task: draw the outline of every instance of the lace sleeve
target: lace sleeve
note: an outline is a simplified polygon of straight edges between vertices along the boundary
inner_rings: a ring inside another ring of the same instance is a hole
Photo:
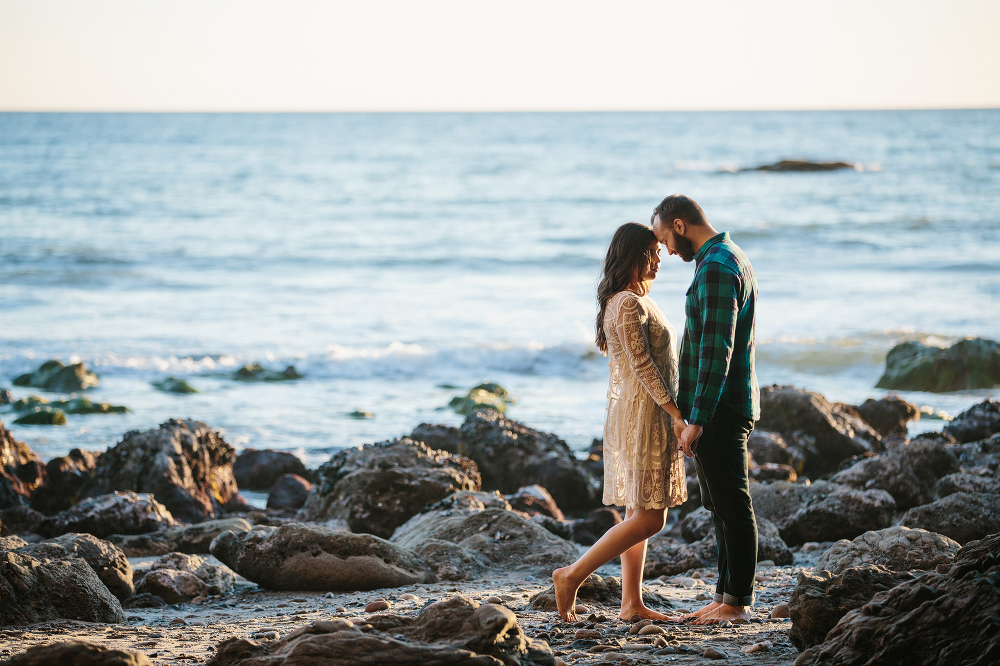
[[[615,323],[617,334],[625,355],[635,375],[658,405],[664,407],[673,401],[664,384],[663,380],[650,355],[642,328],[640,305],[636,298],[624,298],[620,304]]]

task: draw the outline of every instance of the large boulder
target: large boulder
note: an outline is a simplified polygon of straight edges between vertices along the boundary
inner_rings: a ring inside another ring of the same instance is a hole
[[[870,602],[850,611],[826,634],[823,642],[802,653],[795,662],[796,666],[811,664],[835,665],[876,664],[965,664],[983,666],[1000,662],[1000,533],[970,544],[958,552],[951,566],[942,565],[937,570],[898,584],[876,595]]]
[[[49,538],[72,532],[87,533],[102,538],[112,534],[139,534],[177,525],[170,512],[151,495],[127,491],[113,493],[80,501],[69,509],[44,519],[38,529],[39,533]]]
[[[159,597],[169,604],[185,603],[198,596],[223,595],[231,593],[235,585],[235,576],[232,570],[225,566],[213,565],[197,555],[177,553],[170,553],[161,557],[151,565],[149,571],[145,573],[136,587],[136,591],[141,594],[151,594]]]
[[[751,495],[757,517],[771,520],[777,525],[782,539],[788,544],[793,546],[812,541],[834,541],[853,538],[868,531],[883,529],[891,525],[895,506],[892,496],[882,489],[857,490],[848,486],[822,481],[818,481],[810,485],[794,484],[779,481],[769,484],[751,484]]]
[[[945,535],[962,544],[1000,531],[1000,495],[989,493],[973,493],[957,492],[929,504],[909,509],[899,521],[900,525],[923,529]]]
[[[171,419],[155,429],[141,432],[133,431],[126,434],[122,441],[99,456],[95,470],[79,493],[81,497],[94,497],[116,491],[132,490],[138,493],[153,493],[178,521],[194,523],[219,517],[227,507],[241,502],[231,464],[235,461],[235,451],[218,433],[202,422]]]
[[[761,388],[761,418],[758,424],[761,429],[780,433],[786,440],[793,441],[803,452],[805,460],[800,472],[813,477],[835,471],[842,461],[853,456],[880,452],[885,448],[878,433],[848,406],[827,401],[822,395],[789,386],[775,386]]]
[[[55,665],[66,666],[154,666],[152,662],[143,654],[138,652],[114,649],[80,640],[70,640],[36,645],[4,662],[8,666],[51,666]]]
[[[143,534],[112,534],[106,539],[121,549],[127,557],[140,557],[159,556],[174,552],[193,554],[209,554],[211,541],[224,532],[246,533],[253,527],[245,518],[231,517],[207,521],[191,525],[181,525]]]
[[[657,535],[647,540],[647,550],[643,574],[644,578],[654,578],[663,575],[671,576],[685,572],[689,570],[705,567],[706,563],[700,552],[681,540],[665,535]]]
[[[120,604],[85,560],[76,558],[53,561],[42,560],[13,551],[0,552],[0,625],[24,625],[62,618],[104,623],[125,623],[125,617]]]
[[[920,420],[920,408],[895,395],[889,395],[878,400],[868,399],[861,405],[854,406],[854,410],[883,438],[907,434],[907,423],[912,420]]]
[[[0,536],[14,535],[32,533],[37,533],[45,516],[39,512],[20,504],[5,509],[0,509]]]
[[[961,413],[944,428],[945,434],[952,436],[960,443],[964,443],[987,439],[993,435],[1000,432],[1000,401],[989,399],[973,406]]]
[[[703,507],[685,517],[682,523],[682,535],[690,544],[685,551],[681,548],[680,552],[689,552],[699,557],[703,563],[686,568],[714,566],[718,563],[718,548],[714,523],[710,513]],[[758,539],[757,550],[757,561],[769,560],[780,566],[793,564],[794,555],[780,535],[779,527],[771,520],[759,515],[756,518]],[[662,573],[676,574],[685,570],[678,567],[668,567],[675,570],[667,571],[667,566],[656,569]],[[661,547],[657,545],[655,553],[657,557],[661,557]],[[651,549],[654,542],[665,537],[656,537],[649,541]],[[650,557],[647,553],[647,563]],[[647,564],[647,570],[651,570]]]
[[[879,565],[893,571],[925,570],[950,563],[960,548],[960,544],[949,537],[919,529],[911,529],[901,525],[877,531],[867,532],[851,541],[845,539],[837,542],[821,555],[815,567],[817,571],[826,569],[837,576],[850,568],[873,564]]]
[[[285,474],[295,474],[305,478],[308,474],[303,461],[290,452],[270,450],[259,450],[250,448],[242,450],[237,456],[233,465],[233,471],[239,488],[265,491],[269,490],[280,477]]]
[[[46,541],[24,545],[17,548],[17,552],[42,560],[66,560],[76,558],[83,559],[89,565],[112,594],[120,600],[124,600],[132,596],[134,592],[132,568],[124,552],[113,544],[88,534],[69,533]]]
[[[583,603],[590,603],[604,606],[621,607],[622,591],[621,578],[614,576],[601,576],[593,572],[581,585],[577,592],[577,601]],[[537,593],[529,599],[528,607],[533,610],[549,611],[553,612],[557,611],[557,605],[554,586],[548,588]],[[672,608],[673,606],[667,598],[644,587],[642,591],[643,602],[649,607]]]
[[[940,438],[916,438],[910,444],[898,447],[874,457],[862,459],[851,467],[832,476],[829,481],[864,490],[876,488],[889,492],[895,501],[898,510],[904,510],[932,502],[938,498],[936,483],[941,476],[959,471],[958,460],[951,449]]]
[[[582,519],[572,523],[571,530],[572,540],[579,544],[589,546],[595,543],[613,526],[624,521],[618,510],[612,507],[606,506],[591,511]]]
[[[289,473],[281,476],[276,480],[269,493],[267,503],[267,509],[294,510],[301,508],[305,503],[314,485],[306,479],[296,474]]]
[[[926,344],[920,341],[911,341],[897,345],[890,350],[886,359],[886,371],[875,386],[878,388],[907,391],[943,392],[990,388],[1000,385],[1000,345],[997,341],[979,338],[966,338],[946,348]]]
[[[15,439],[0,421],[0,509],[5,509],[17,505],[25,505],[33,490],[43,483],[45,478],[45,465],[37,455],[24,443]]]
[[[546,488],[535,484],[520,488],[517,492],[505,497],[513,509],[531,515],[545,515],[560,521],[565,519],[564,515]]]
[[[46,481],[31,493],[31,507],[47,515],[51,515],[67,509],[79,499],[79,491],[95,470],[99,453],[74,448],[68,455],[50,460],[46,466]]]
[[[227,531],[216,538],[211,547],[211,553],[242,576],[268,589],[295,591],[348,591],[395,587],[432,580],[420,558],[392,543],[371,535],[334,531],[318,525],[288,523],[277,528],[261,526],[242,534]]]
[[[940,478],[936,485],[936,490],[939,497],[944,497],[958,492],[1000,494],[1000,479],[994,474],[953,473]]]
[[[85,364],[79,362],[67,366],[56,360],[49,360],[42,364],[36,371],[18,376],[12,381],[16,385],[33,387],[59,393],[72,393],[88,389],[96,386],[100,383],[97,375],[86,369]]]
[[[465,457],[430,448],[422,442],[403,438],[340,451],[316,471],[317,481],[296,519],[307,521],[346,520],[353,532],[373,534],[383,538],[389,538],[395,529],[430,504],[438,501],[459,490],[479,490],[480,478],[475,462]]]
[[[357,625],[345,619],[322,620],[297,630],[280,640],[261,644],[244,638],[230,638],[220,644],[214,657],[207,662],[207,666],[266,666],[278,664],[322,664],[326,666],[380,666],[384,664],[425,664],[429,666],[449,664],[476,666],[553,666],[557,663],[548,644],[526,637],[513,612],[499,605],[478,603],[468,597],[458,596],[428,604],[413,618],[392,614],[381,614],[369,618],[366,625]]]

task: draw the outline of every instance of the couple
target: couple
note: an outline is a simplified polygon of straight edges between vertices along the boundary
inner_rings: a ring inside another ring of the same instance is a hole
[[[670,195],[655,208],[650,226],[627,222],[616,231],[608,249],[598,290],[597,346],[609,356],[610,384],[604,438],[604,504],[627,507],[626,519],[609,531],[572,565],[553,571],[558,610],[564,621],[576,621],[576,592],[593,571],[620,555],[622,567],[622,602],[620,618],[671,619],[644,606],[640,592],[648,538],[663,530],[667,509],[687,499],[684,455],[694,458],[703,504],[713,514],[719,553],[719,578],[713,603],[682,618],[698,624],[750,620],[757,550],[757,531],[748,483],[747,440],[759,415],[759,391],[754,369],[756,280],[748,258],[728,237],[711,227],[698,203],[683,195]],[[674,346],[675,331],[647,294],[660,266],[660,243],[685,262],[696,261],[695,276],[687,293],[686,318],[679,362]]]

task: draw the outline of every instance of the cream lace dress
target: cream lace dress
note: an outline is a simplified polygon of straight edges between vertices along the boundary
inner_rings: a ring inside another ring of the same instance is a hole
[[[603,325],[606,336],[609,360],[609,385],[607,415],[604,432],[604,504],[632,508],[664,508],[682,503],[687,499],[686,478],[683,456],[673,431],[672,418],[661,406],[673,400],[677,393],[678,377],[675,331],[652,299],[629,291],[623,291],[612,296],[607,305]]]

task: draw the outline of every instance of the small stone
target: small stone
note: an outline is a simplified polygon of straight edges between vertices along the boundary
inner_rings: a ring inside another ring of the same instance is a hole
[[[648,619],[641,619],[633,624],[629,631],[630,634],[638,634],[641,629],[652,624],[652,621]]]
[[[187,621],[183,618],[178,617],[171,620],[169,624],[174,625],[188,625]]]
[[[602,638],[603,634],[599,631],[594,629],[590,629],[584,628],[585,629],[580,629],[575,633],[574,637],[576,640],[585,639],[598,639]]]
[[[346,613],[347,609],[343,606],[339,606],[335,608],[335,612],[340,613]]]
[[[250,637],[257,640],[278,640],[279,636],[278,632],[272,631],[266,632],[256,632]]]
[[[414,601],[420,599],[415,594],[409,593],[405,593],[400,596],[400,600],[407,601]]]
[[[491,596],[486,599],[485,602],[491,604],[501,604],[503,603],[501,598],[497,596]]]
[[[575,612],[578,614],[583,614],[590,613],[591,609],[586,606],[578,603],[575,607]]]
[[[750,654],[761,651],[765,651],[771,648],[773,644],[771,641],[763,641],[758,643],[757,643],[741,648],[741,653],[746,654]]]
[[[662,655],[674,654],[677,650],[672,646],[666,645],[655,651],[651,654],[659,656]]]
[[[806,542],[801,546],[800,551],[804,553],[816,551],[822,549],[822,545],[817,542]]]
[[[387,610],[391,607],[388,601],[384,599],[377,599],[367,604],[365,608],[365,612],[372,613]]]
[[[724,620],[720,622],[715,626],[722,628],[729,628],[733,626],[733,622],[728,620]]]
[[[560,657],[555,657],[555,662],[556,666],[567,666],[567,663]]]
[[[696,594],[695,601],[703,601],[713,599],[714,597],[713,595],[703,592]]]
[[[635,643],[627,643],[621,647],[622,649],[634,651],[648,651],[653,649],[653,645],[649,644]]]
[[[777,578],[770,576],[758,573],[754,575],[754,580],[758,582],[768,582],[775,581]]]
[[[729,658],[727,654],[712,647],[709,647],[703,652],[702,657],[710,659],[724,659]]]
[[[635,623],[640,622],[643,618],[637,614],[632,614],[627,621],[630,623]]]
[[[639,629],[637,633],[640,635],[661,634],[667,633],[662,627],[652,624],[647,624]]]
[[[295,598],[291,600],[294,603],[307,603],[308,600],[304,598]]]
[[[331,592],[327,592],[324,596],[324,598],[331,599],[335,598],[335,595]]]
[[[773,608],[768,618],[775,619],[782,619],[790,617],[789,613],[789,609],[787,604],[776,604]]]
[[[275,608],[281,608],[289,606],[289,604],[284,602],[282,602],[275,605]]]
[[[759,568],[771,567],[775,566],[775,562],[772,560],[764,560],[758,562],[756,566]]]

